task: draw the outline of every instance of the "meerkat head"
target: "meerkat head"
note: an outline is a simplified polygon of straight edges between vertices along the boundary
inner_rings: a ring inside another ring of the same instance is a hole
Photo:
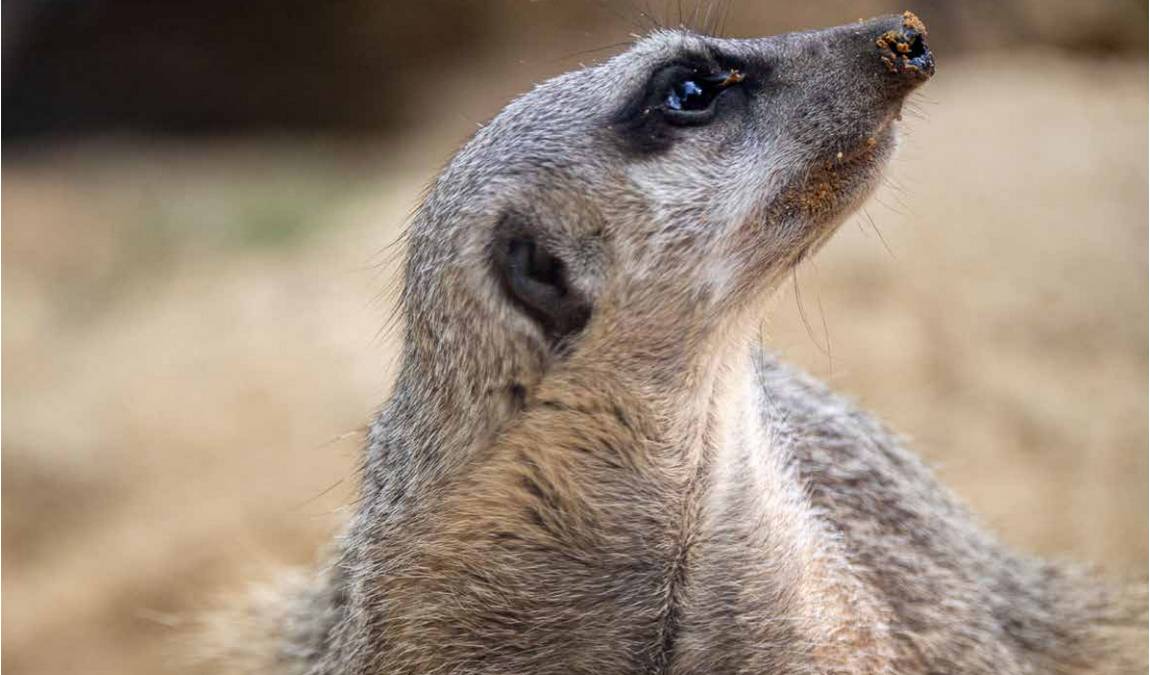
[[[510,104],[457,154],[436,181],[412,226],[405,300],[409,322],[426,327],[426,340],[482,350],[490,362],[521,361],[527,353],[535,366],[578,347],[590,332],[637,331],[662,325],[698,336],[748,312],[796,262],[819,245],[874,187],[896,143],[896,123],[904,97],[934,73],[924,25],[910,12],[834,28],[758,39],[723,39],[676,31],[656,32],[609,61],[553,78]]]

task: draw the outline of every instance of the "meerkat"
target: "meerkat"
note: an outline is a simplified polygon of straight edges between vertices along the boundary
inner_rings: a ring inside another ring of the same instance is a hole
[[[895,435],[827,389],[761,350],[755,338],[764,303],[791,268],[818,249],[873,190],[895,148],[901,105],[936,69],[923,24],[910,12],[834,28],[758,39],[721,39],[683,31],[656,31],[614,59],[551,79],[513,102],[470,140],[439,175],[410,225],[402,308],[405,336],[395,390],[370,428],[355,511],[326,569],[252,605],[226,625],[231,647],[220,652],[221,668],[235,672],[312,674],[696,673],[1061,673],[1134,671],[1144,660],[1144,602],[1087,574],[1011,553],[982,529]]]

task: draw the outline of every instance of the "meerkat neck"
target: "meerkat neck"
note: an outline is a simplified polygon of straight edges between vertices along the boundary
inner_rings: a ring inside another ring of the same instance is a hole
[[[529,660],[549,656],[570,664],[595,653],[597,669],[607,672],[643,672],[666,665],[679,634],[681,596],[687,580],[691,541],[699,524],[703,501],[713,474],[714,443],[734,435],[717,430],[721,408],[742,390],[728,390],[721,385],[723,360],[680,373],[637,371],[635,359],[593,358],[605,351],[573,354],[544,377],[524,401],[524,408],[481,441],[430,428],[428,438],[473,444],[468,457],[452,475],[408,475],[405,486],[397,482],[408,472],[440,470],[456,460],[415,465],[410,457],[388,468],[394,494],[404,487],[421,492],[388,513],[373,512],[367,519],[386,530],[389,550],[402,551],[402,557],[387,564],[428,571],[419,575],[380,574],[371,597],[388,597],[388,619],[378,640],[393,644],[436,645],[437,657],[448,665],[465,664],[480,656],[472,650],[504,650],[482,656],[512,672],[541,672],[542,663]],[[553,625],[568,621],[563,630],[547,631],[530,650],[518,650],[518,626]],[[405,415],[406,399],[432,397],[435,390],[397,394],[388,415]],[[482,627],[486,638],[458,635],[465,626]],[[426,443],[428,439],[407,437],[404,443]],[[507,630],[505,641],[487,634]],[[571,614],[570,607],[585,607],[588,611]],[[604,619],[587,626],[589,615]],[[461,426],[459,418],[449,420],[453,429]],[[437,611],[451,606],[450,617]]]
[[[416,500],[419,492],[460,471],[476,454],[496,441],[500,432],[540,398],[565,397],[576,391],[585,405],[608,404],[647,420],[648,429],[681,454],[697,453],[702,437],[718,412],[712,404],[724,374],[747,368],[751,343],[744,331],[706,332],[692,329],[703,322],[656,321],[652,318],[627,317],[592,325],[570,353],[547,362],[548,357],[525,349],[507,349],[505,353],[478,353],[483,340],[470,331],[444,329],[415,322],[409,329],[403,363],[392,395],[371,428],[367,457],[365,489],[389,503],[386,492],[394,492]]]

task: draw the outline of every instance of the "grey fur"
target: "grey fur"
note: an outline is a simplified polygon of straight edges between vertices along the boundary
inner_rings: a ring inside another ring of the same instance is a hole
[[[917,74],[882,62],[881,36],[920,25],[909,15],[758,40],[724,40],[677,32],[657,33],[613,60],[550,80],[511,104],[467,144],[440,175],[411,225],[405,290],[403,363],[393,395],[372,426],[362,468],[362,496],[331,564],[314,582],[237,629],[230,661],[236,670],[321,675],[340,673],[1014,673],[1131,672],[1144,658],[1141,645],[1122,654],[1113,641],[1144,636],[1144,603],[1081,573],[1011,554],[981,529],[895,436],[836,396],[754,347],[754,323],[778,279],[819,246],[871,191],[895,145],[894,119]],[[510,213],[566,262],[574,292],[589,299],[592,319],[578,334],[556,345],[502,291],[489,264],[492,235]],[[662,63],[713,49],[740,63],[748,77],[711,124],[698,127],[655,127],[639,94]]]

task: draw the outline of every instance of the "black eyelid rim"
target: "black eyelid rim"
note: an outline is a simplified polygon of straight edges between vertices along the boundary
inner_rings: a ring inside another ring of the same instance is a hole
[[[701,51],[692,51],[678,55],[653,70],[652,77],[667,68],[679,65],[694,69],[702,68],[707,69],[737,69],[745,72],[747,64],[744,59],[723,52],[714,46],[709,44],[703,46]]]
[[[724,81],[732,71],[736,71],[744,76],[737,84],[743,84],[749,76],[746,67],[741,59],[733,58],[719,52],[711,46],[706,46],[706,54],[695,54],[679,57],[654,70],[648,79],[645,97],[649,98],[662,94],[658,89],[668,70],[679,69],[694,74],[704,81],[712,84]]]

